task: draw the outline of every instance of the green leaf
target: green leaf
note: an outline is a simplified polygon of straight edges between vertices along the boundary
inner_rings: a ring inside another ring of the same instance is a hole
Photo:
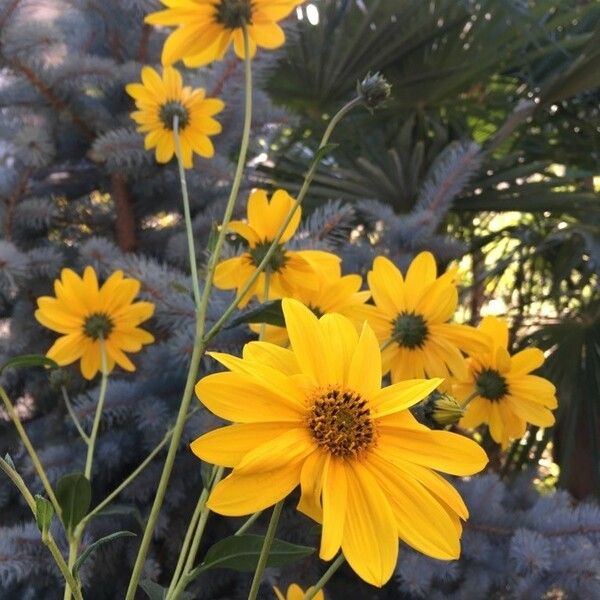
[[[321,147],[316,151],[315,155],[312,160],[311,166],[320,162],[326,155],[330,154],[332,151],[340,145],[336,143],[328,143]]]
[[[16,471],[16,468],[12,459],[9,453],[6,453],[4,457],[5,462],[15,471]]]
[[[90,483],[86,477],[80,473],[73,473],[64,476],[58,481],[56,492],[57,499],[62,511],[62,517],[63,523],[68,532],[71,532],[89,511],[91,500],[91,488]]]
[[[249,323],[264,323],[281,327],[285,327],[285,322],[280,300],[275,300],[261,304],[256,308],[243,313],[229,322],[228,328],[236,326],[240,324]]]
[[[206,249],[208,254],[212,254],[216,247],[217,242],[219,235],[219,223],[212,223],[210,231]]]
[[[254,572],[263,546],[264,537],[255,535],[241,535],[226,538],[213,545],[207,552],[202,563],[198,569],[198,573],[217,568],[226,568],[244,572]],[[268,567],[281,567],[301,559],[314,553],[315,548],[292,544],[281,540],[275,539],[272,544],[267,563]]]
[[[145,522],[139,509],[133,505],[116,503],[112,503],[94,515],[94,518],[105,516],[111,516],[118,515],[120,516],[125,515],[133,517],[136,522],[142,531],[145,526]]]
[[[54,513],[54,509],[50,501],[46,498],[40,495],[36,495],[35,500],[36,510],[35,514],[36,522],[43,538],[47,533],[51,523]]]
[[[0,374],[7,368],[27,367],[47,367],[53,369],[59,368],[59,365],[53,360],[43,355],[32,354],[30,355],[23,355],[14,357],[7,361],[0,368]]]
[[[100,546],[116,539],[123,537],[136,537],[136,534],[128,531],[119,531],[101,538],[92,543],[79,557],[76,561],[73,567],[72,572],[75,577],[77,577],[79,570],[92,553]]]
[[[151,600],[165,600],[167,593],[167,589],[152,581],[148,579],[144,579],[139,584],[142,589],[147,595]],[[184,591],[178,596],[182,600],[194,600],[193,595],[189,593]]]

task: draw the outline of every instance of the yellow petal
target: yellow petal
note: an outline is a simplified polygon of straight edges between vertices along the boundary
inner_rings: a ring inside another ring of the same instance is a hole
[[[84,337],[82,333],[70,333],[70,334],[59,337],[48,351],[46,355],[60,365],[68,365],[77,360],[82,356],[84,348]]]
[[[537,369],[537,368],[541,367],[544,361],[544,354],[539,348],[527,348],[515,354],[511,359],[511,365],[510,367],[511,375],[526,374]]]
[[[422,400],[442,383],[442,379],[437,378],[429,380],[408,380],[388,386],[380,390],[371,400],[372,409],[375,417],[378,418],[405,410]]]
[[[435,259],[430,252],[421,252],[414,258],[409,267],[406,276],[405,294],[406,298],[406,306],[409,311],[414,310],[423,296],[424,292],[434,283],[437,273],[437,268]]]
[[[319,558],[327,561],[333,559],[340,547],[344,536],[344,525],[346,517],[347,497],[348,496],[346,470],[343,459],[332,457],[327,464],[323,476],[322,500],[323,506],[323,526]]]
[[[493,316],[485,316],[479,325],[478,329],[488,335],[493,342],[494,346],[500,346],[504,348],[508,348],[508,326],[506,320]]]
[[[322,523],[323,515],[321,500],[321,495],[323,483],[323,474],[331,457],[328,453],[318,449],[306,458],[302,468],[300,481],[301,485],[301,495],[300,500],[297,506],[298,510],[317,522]]]
[[[243,358],[246,360],[260,363],[273,368],[287,375],[293,375],[299,373],[300,369],[295,355],[292,351],[275,344],[266,342],[255,341],[245,344],[243,351]]]
[[[406,304],[404,296],[404,281],[401,273],[397,267],[388,259],[382,256],[379,256],[374,259],[373,270],[368,273],[368,281],[369,287],[376,305],[383,311],[388,318],[395,319],[399,313],[406,309]]]
[[[345,385],[349,377],[349,370],[358,342],[358,336],[355,326],[346,318],[338,314],[326,314],[319,321],[319,325],[322,331],[324,339],[328,341],[330,355],[331,371],[329,382],[330,384],[337,383]],[[375,339],[375,345],[378,351],[378,345]],[[352,389],[359,390],[348,384]]]
[[[381,354],[378,341],[372,329],[365,323],[362,328],[361,334],[352,356],[348,376],[348,387],[357,392],[367,399],[375,398],[379,392],[381,387],[382,372],[381,363]]]

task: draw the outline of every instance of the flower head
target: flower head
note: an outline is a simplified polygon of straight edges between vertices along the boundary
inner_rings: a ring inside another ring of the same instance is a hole
[[[456,381],[453,385],[453,390],[456,397],[463,401],[471,398],[459,425],[468,428],[476,427],[482,423],[488,423],[491,437],[505,448],[511,439],[518,439],[524,435],[527,423],[531,423],[540,427],[548,427],[553,425],[555,420],[551,410],[557,407],[554,385],[547,380],[530,373],[542,365],[544,361],[543,352],[536,348],[528,348],[517,353],[511,357],[508,352],[508,327],[506,321],[495,317],[484,317],[478,328],[489,335],[490,341],[488,348],[483,352],[472,353],[467,360],[468,369],[465,377]]]
[[[484,334],[467,325],[448,323],[456,310],[458,302],[455,270],[450,270],[438,277],[435,259],[430,252],[421,252],[410,264],[405,278],[391,261],[382,256],[376,258],[368,275],[369,286],[377,309],[369,320],[377,336],[386,346],[383,352],[384,373],[391,370],[392,381],[396,382],[411,378],[434,377],[447,377],[451,374],[464,374],[466,366],[461,351],[476,351],[485,349],[487,341]]]
[[[215,286],[221,289],[240,289],[252,275],[266,254],[280,227],[287,218],[295,203],[294,199],[283,190],[275,191],[270,202],[265,191],[259,189],[253,191],[250,195],[247,208],[248,222],[232,221],[228,227],[247,242],[248,250],[239,256],[225,260],[217,265],[214,280]],[[306,287],[315,291],[319,288],[322,273],[332,276],[339,272],[340,258],[327,252],[313,250],[295,251],[286,250],[284,244],[291,239],[299,226],[302,210],[298,208],[280,240],[279,245],[266,268],[269,278],[269,293],[265,295],[265,272],[261,273],[240,304],[244,307],[255,294],[262,301],[273,298],[280,298],[294,295],[298,289]]]
[[[44,296],[37,299],[38,309],[35,313],[36,319],[46,327],[61,334],[46,355],[62,366],[81,360],[80,366],[83,377],[91,380],[101,368],[101,340],[106,347],[108,372],[112,371],[116,364],[130,372],[136,368],[124,352],[139,352],[143,345],[154,342],[153,335],[137,326],[151,317],[154,311],[154,304],[147,302],[132,302],[140,290],[140,281],[124,277],[123,271],[115,271],[100,288],[93,267],[87,266],[82,278],[69,268],[62,269],[61,278],[54,283],[55,297]]]
[[[303,600],[305,595],[303,591],[298,585],[294,583],[288,587],[287,592],[285,596],[277,587],[274,587],[275,595],[276,593],[277,600]],[[314,600],[325,600],[325,598],[323,590],[319,590],[314,597]]]
[[[320,274],[320,282],[318,288],[299,287],[295,290],[294,297],[308,307],[318,317],[330,313],[337,313],[347,317],[354,321],[359,330],[369,314],[371,307],[364,304],[370,299],[370,291],[360,291],[362,286],[362,276],[354,274],[342,276],[340,268],[337,264],[337,269],[333,268],[327,274]],[[286,328],[272,325],[266,325],[263,340],[285,345],[288,340]],[[257,333],[261,327],[257,325],[252,325],[251,329]]]
[[[273,49],[283,45],[286,35],[277,22],[288,16],[303,0],[161,0],[167,9],[150,14],[146,18],[146,22],[155,25],[178,27],[168,37],[163,48],[162,59],[163,64],[169,65],[182,58],[188,67],[203,66],[213,61],[222,59],[233,42],[236,55],[241,58],[245,58],[243,29],[246,25],[248,32],[250,56],[254,56],[258,47]]]
[[[231,370],[206,376],[196,386],[197,395],[209,410],[235,424],[208,433],[192,443],[192,451],[204,461],[233,468],[232,473],[214,488],[207,505],[217,513],[236,517],[262,510],[286,497],[296,486],[301,485],[300,510],[322,524],[320,557],[330,561],[341,548],[349,564],[365,581],[381,587],[392,576],[398,556],[398,537],[425,554],[441,559],[456,559],[460,552],[461,519],[467,518],[467,508],[454,488],[434,471],[465,475],[482,470],[488,458],[474,441],[448,431],[432,431],[416,421],[408,409],[440,385],[440,380],[412,380],[381,388],[382,373],[379,343],[367,323],[359,335],[350,319],[332,313],[319,318],[295,299],[283,299],[282,304],[290,340],[290,350],[263,341],[246,344],[242,359],[216,352],[211,355]]]
[[[192,159],[194,152],[207,159],[214,155],[214,148],[209,136],[215,135],[221,132],[221,125],[212,117],[223,110],[225,104],[220,99],[206,98],[204,89],[193,89],[183,85],[181,74],[172,67],[164,67],[162,78],[153,68],[146,66],[141,71],[142,83],[131,83],[126,86],[127,93],[135,99],[137,110],[130,115],[138,125],[138,131],[146,134],[145,141],[145,149],[155,148],[156,160],[160,163],[165,163],[171,160],[175,152],[174,118],[178,117],[178,126],[183,164],[185,168],[191,168],[193,164]]]

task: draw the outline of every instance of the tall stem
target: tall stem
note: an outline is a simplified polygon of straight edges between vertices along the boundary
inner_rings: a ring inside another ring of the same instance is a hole
[[[264,540],[252,583],[249,595],[247,600],[256,600],[270,551],[275,535],[277,527],[283,506],[284,502],[283,500],[274,506],[273,511]]]
[[[220,231],[213,252],[210,256],[205,283],[197,310],[195,338],[186,385],[159,484],[140,546],[126,595],[126,600],[133,600],[135,595],[145,560],[167,488],[182,435],[197,376],[201,358],[206,347],[204,335],[207,308],[216,266],[221,253],[241,183],[244,167],[246,163],[250,135],[252,112],[252,89],[251,60],[248,52],[245,53],[245,117],[239,155],[235,175]],[[245,48],[249,47],[248,31],[244,29]],[[191,229],[187,229],[188,237],[191,233]]]
[[[339,568],[345,561],[344,555],[341,552],[335,560],[315,585],[310,587],[305,594],[303,600],[312,600],[315,596],[327,583]]]
[[[105,401],[108,381],[108,371],[105,340],[100,336],[99,340],[101,360],[101,379],[99,396],[91,432],[89,436],[84,474],[87,479],[91,482],[94,452],[102,414]]]
[[[264,292],[263,290],[264,297],[264,301],[267,302],[269,298],[270,283],[271,273],[270,269],[266,269],[264,273]],[[266,331],[266,323],[260,323],[259,334],[259,339],[261,342],[264,338]]]
[[[0,386],[0,397],[2,398],[6,411],[13,422],[21,440],[27,451],[37,473],[50,500],[57,515],[61,516],[61,509],[45,471],[37,453],[26,432],[20,420],[19,416],[7,394],[3,387]]]
[[[272,243],[262,260],[239,291],[235,298],[207,333],[204,339],[206,343],[215,336],[237,307],[260,275],[266,268],[279,245],[280,240],[292,219],[295,213],[302,204],[318,168],[319,160],[314,160],[304,180],[292,209],[278,230]],[[362,103],[362,99],[357,97],[345,105],[331,120],[320,142],[318,151],[322,150],[327,144],[337,124],[350,112]]]

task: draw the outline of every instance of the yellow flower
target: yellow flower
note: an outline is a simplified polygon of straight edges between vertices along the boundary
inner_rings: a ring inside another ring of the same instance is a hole
[[[450,270],[438,277],[435,259],[430,252],[421,252],[410,264],[405,278],[391,261],[382,256],[376,258],[368,275],[368,283],[377,309],[369,320],[379,340],[385,345],[382,356],[384,372],[391,370],[392,382],[413,378],[432,377],[447,377],[451,374],[460,375],[465,373],[465,362],[461,351],[477,351],[485,349],[487,341],[484,335],[473,327],[448,322],[456,311],[458,300],[455,269]]]
[[[483,423],[488,423],[491,437],[505,448],[511,439],[518,439],[524,435],[527,422],[542,427],[548,427],[554,424],[555,420],[551,410],[557,407],[554,385],[544,378],[529,374],[544,363],[544,353],[536,348],[526,348],[511,357],[508,352],[508,327],[506,321],[495,317],[484,317],[478,328],[489,335],[491,341],[485,352],[474,353],[467,359],[468,369],[466,377],[453,383],[453,391],[458,399],[464,401],[476,394],[469,403],[464,416],[458,424],[463,427],[473,428]]]
[[[294,206],[295,200],[283,190],[275,191],[269,203],[265,190],[257,189],[250,194],[247,207],[248,223],[233,220],[228,227],[247,241],[249,249],[240,256],[225,260],[217,265],[214,280],[215,286],[221,289],[240,289],[252,275],[263,258],[281,226]],[[316,250],[290,251],[284,248],[284,244],[291,239],[299,225],[301,217],[300,207],[286,229],[274,254],[267,268],[269,275],[269,299],[293,296],[297,288],[307,287],[316,291],[321,283],[320,272],[330,276],[339,272],[340,258],[330,253]],[[266,300],[265,289],[265,275],[263,271],[240,304],[243,308],[255,294],[261,301]]]
[[[205,65],[213,61],[222,59],[233,41],[235,53],[241,58],[245,58],[243,27],[245,23],[248,28],[250,56],[254,57],[258,45],[271,50],[280,46],[285,42],[284,30],[276,23],[287,17],[303,0],[162,0],[163,4],[169,8],[148,15],[145,20],[149,24],[178,27],[168,37],[163,48],[162,57],[163,64],[168,65],[182,58],[188,67],[196,67]]]
[[[104,340],[107,356],[108,372],[112,371],[116,364],[128,371],[134,371],[135,367],[124,352],[139,352],[143,345],[154,342],[154,336],[137,326],[151,317],[154,311],[154,304],[147,302],[132,302],[140,290],[140,282],[132,278],[125,278],[122,271],[115,271],[100,288],[93,267],[87,266],[82,278],[69,268],[62,269],[61,278],[54,283],[55,297],[44,296],[37,299],[38,309],[35,313],[36,319],[47,328],[62,334],[48,351],[47,356],[61,365],[67,365],[81,359],[80,368],[85,379],[92,379],[101,368],[101,356],[100,337]]]
[[[340,268],[338,264],[336,270],[320,276],[320,283],[317,289],[313,289],[306,287],[298,287],[294,293],[294,298],[300,301],[319,317],[329,313],[337,313],[347,317],[354,321],[359,330],[369,314],[370,306],[364,305],[370,297],[370,291],[360,291],[362,284],[362,276],[354,274],[342,276]],[[282,345],[287,343],[288,339],[286,328],[270,325],[266,325],[263,340]],[[260,329],[260,325],[251,325],[251,329],[257,333]]]
[[[283,593],[276,587],[274,587],[275,595],[276,593],[277,600],[303,600],[305,594],[301,588],[296,584],[291,584],[288,588],[287,593],[284,597]],[[314,597],[314,600],[325,600],[324,592],[320,589]]]
[[[359,335],[350,319],[332,313],[319,318],[295,299],[282,300],[291,349],[285,349],[267,342],[251,342],[245,346],[242,360],[220,352],[211,355],[231,370],[206,376],[196,386],[197,395],[209,410],[234,424],[206,434],[192,443],[192,451],[204,461],[233,468],[232,473],[215,487],[207,503],[211,510],[224,515],[239,516],[262,510],[286,497],[296,486],[301,485],[300,510],[322,524],[320,555],[323,560],[331,560],[341,547],[347,561],[361,578],[373,585],[382,586],[393,574],[398,554],[398,537],[421,552],[439,559],[456,559],[460,553],[461,520],[468,517],[467,509],[456,490],[434,470],[464,476],[481,470],[488,460],[482,449],[470,439],[447,431],[433,431],[418,423],[408,410],[438,386],[441,380],[412,380],[381,388],[382,373],[379,346],[372,329],[366,323]]]
[[[212,117],[223,110],[224,104],[220,99],[206,98],[204,89],[194,89],[183,85],[181,74],[172,67],[164,67],[162,78],[153,68],[146,66],[141,71],[142,83],[131,83],[126,86],[127,93],[135,99],[138,110],[130,114],[138,126],[138,131],[145,133],[145,149],[156,148],[155,154],[157,162],[164,163],[169,162],[175,153],[174,118],[177,115],[183,165],[186,169],[193,166],[192,158],[194,152],[207,159],[214,155],[214,147],[209,137],[221,133],[221,125]]]

